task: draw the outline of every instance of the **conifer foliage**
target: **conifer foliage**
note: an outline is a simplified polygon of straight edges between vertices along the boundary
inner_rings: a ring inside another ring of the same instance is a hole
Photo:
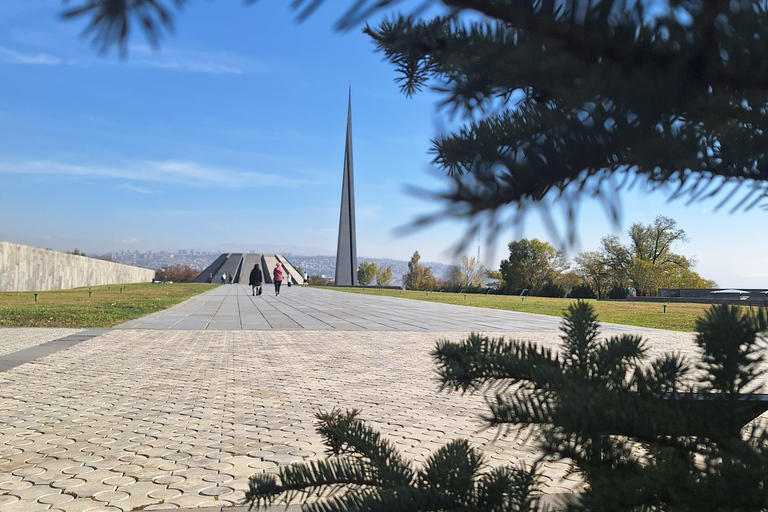
[[[453,178],[453,187],[444,193],[446,210],[422,221],[437,220],[446,214],[479,222],[486,214],[493,226],[506,221],[505,211],[514,219],[529,206],[556,199],[572,222],[579,197],[597,195],[613,208],[617,207],[616,189],[637,175],[654,188],[670,184],[672,195],[694,200],[726,190],[722,201],[732,199],[734,209],[765,204],[768,176],[768,72],[765,29],[768,18],[765,3],[751,0],[718,1],[708,0],[653,2],[618,0],[442,0],[455,14],[426,20],[400,15],[366,31],[396,70],[402,91],[409,96],[428,86],[442,96],[444,106],[467,121],[460,128],[433,141],[434,162]]]
[[[443,389],[464,392],[485,392],[489,403],[488,425],[503,429],[519,428],[527,442],[538,444],[543,460],[562,459],[572,462],[573,470],[585,480],[585,490],[565,505],[572,511],[723,511],[756,511],[768,509],[768,435],[762,423],[753,420],[768,407],[760,391],[767,319],[763,311],[751,313],[729,305],[713,306],[697,323],[696,343],[702,357],[692,361],[678,354],[664,354],[649,360],[647,344],[640,336],[625,334],[602,338],[592,305],[579,301],[569,308],[562,325],[562,345],[557,352],[527,341],[496,339],[474,333],[459,343],[439,341],[433,353]],[[422,469],[415,469],[389,443],[357,417],[357,411],[319,415],[320,431],[330,455],[327,459],[281,467],[279,475],[259,474],[252,477],[246,501],[256,506],[299,499],[320,498],[305,504],[306,511],[377,511],[480,510],[524,512],[542,510],[536,469],[506,468],[482,471],[480,453],[461,440],[449,443],[432,455]]]
[[[581,301],[571,306],[563,323],[563,344],[558,353],[526,341],[504,341],[475,334],[460,343],[439,342],[435,354],[443,387],[458,391],[491,390],[489,424],[503,428],[537,426],[536,441],[546,457],[569,459],[587,484],[585,492],[570,507],[575,510],[764,510],[768,505],[768,436],[760,424],[750,422],[768,407],[765,395],[756,395],[761,383],[766,317],[764,313],[743,313],[740,308],[724,305],[713,306],[697,323],[696,344],[703,354],[699,362],[669,353],[648,361],[646,344],[640,336],[625,334],[601,340],[592,306]]]
[[[327,459],[280,467],[279,475],[257,474],[250,478],[246,501],[253,506],[263,506],[284,501],[288,503],[297,499],[320,498],[316,501],[305,503],[304,510],[316,512],[351,511],[391,512],[399,510],[520,511],[533,510],[536,505],[536,472],[517,468],[500,468],[490,471],[482,471],[482,455],[464,440],[456,440],[438,449],[418,471],[397,452],[394,445],[357,418],[358,411],[335,411],[318,415],[320,433],[330,455]]]

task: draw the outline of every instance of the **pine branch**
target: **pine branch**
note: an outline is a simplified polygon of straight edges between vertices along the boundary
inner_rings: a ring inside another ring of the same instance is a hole
[[[595,380],[612,389],[627,388],[626,380],[630,367],[644,359],[647,349],[642,336],[625,334],[618,336],[613,336],[599,346],[595,354]]]
[[[336,455],[347,454],[359,456],[370,463],[371,470],[379,480],[381,486],[394,485],[407,485],[412,479],[414,475],[409,465],[397,451],[390,441],[382,439],[380,434],[358,419],[358,411],[354,410],[343,413],[339,409],[335,409],[329,413],[317,413],[316,418],[320,422],[317,428],[331,454]]]
[[[558,41],[583,57],[585,61],[592,62],[604,58],[620,64],[631,62],[639,67],[651,66],[663,69],[669,65],[669,56],[660,53],[632,51],[624,45],[618,44],[597,35],[607,33],[611,28],[610,21],[604,11],[597,11],[597,19],[602,21],[602,26],[597,26],[593,23],[583,28],[565,19],[566,14],[576,12],[572,1],[557,5],[553,2],[543,2],[536,4],[524,1],[501,2],[490,0],[440,0],[452,8],[473,10],[493,19],[498,20],[509,26],[543,36],[554,41]],[[610,13],[611,2],[604,2]]]
[[[282,499],[288,504],[299,498],[317,497],[322,499],[305,505],[303,509],[309,512],[398,511],[408,512],[445,510],[469,512],[477,509],[505,512],[513,505],[518,512],[533,512],[539,485],[535,467],[528,471],[522,468],[499,469],[481,475],[482,455],[465,440],[454,441],[442,447],[430,456],[423,468],[411,478],[403,478],[405,472],[411,476],[410,464],[395,453],[390,445],[358,419],[356,411],[343,413],[335,409],[332,413],[317,415],[321,423],[318,429],[335,454],[324,460],[301,463],[280,467],[279,475],[259,474],[250,477],[246,501],[253,507],[267,506]]]
[[[641,394],[657,395],[662,397],[671,395],[681,391],[681,387],[691,370],[687,360],[679,354],[665,354],[651,362],[647,370],[639,367],[634,369],[631,386]]]
[[[531,381],[536,379],[535,372],[558,371],[559,366],[557,360],[549,349],[542,348],[535,344],[514,340],[506,343],[504,339],[489,338],[473,332],[467,339],[457,344],[445,340],[439,341],[431,354],[437,365],[437,371],[441,381],[441,389],[449,388],[458,391],[478,390],[488,383],[503,381],[507,385],[513,385],[522,381]]]
[[[253,506],[265,506],[275,503],[277,499],[283,496],[286,503],[290,503],[299,497],[322,496],[337,491],[342,488],[379,486],[388,483],[373,466],[357,459],[346,459],[330,458],[320,461],[313,461],[299,465],[281,466],[278,476],[271,474],[256,474],[249,478],[249,489],[246,493],[245,501]]]
[[[471,447],[467,441],[462,439],[451,442],[434,452],[427,460],[423,468],[417,476],[417,487],[424,489],[432,489],[444,494],[448,501],[464,506],[469,507],[474,501],[475,488],[482,462],[482,458],[479,452]]]

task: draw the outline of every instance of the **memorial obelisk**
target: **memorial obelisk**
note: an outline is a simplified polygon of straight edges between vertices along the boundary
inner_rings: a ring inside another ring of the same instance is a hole
[[[349,95],[347,129],[344,162],[340,218],[335,271],[335,285],[354,286],[358,285],[356,272],[357,268],[354,193],[353,164],[352,141],[351,108],[351,88]]]

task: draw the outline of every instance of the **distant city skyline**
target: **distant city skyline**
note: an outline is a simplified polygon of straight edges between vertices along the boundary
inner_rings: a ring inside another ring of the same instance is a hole
[[[434,169],[429,140],[454,127],[457,121],[435,107],[441,97],[427,90],[408,99],[399,92],[395,73],[359,29],[339,34],[331,29],[343,9],[328,1],[307,21],[298,25],[284,3],[193,2],[178,15],[175,34],[166,38],[155,52],[137,31],[131,40],[127,58],[100,54],[78,35],[84,25],[60,20],[61,0],[4,0],[0,16],[0,198],[0,240],[65,251],[172,250],[179,247],[222,251],[247,250],[334,255],[337,240],[348,92],[352,85],[355,139],[355,193],[358,254],[406,261],[417,249],[423,260],[450,264],[477,253],[476,239],[459,255],[451,251],[468,226],[454,219],[403,235],[398,230],[420,216],[440,209],[440,204],[406,193],[407,186],[436,193],[448,187],[444,173]],[[725,287],[768,287],[768,212],[758,209],[748,212],[713,211],[718,199],[692,204],[666,200],[672,191],[649,193],[642,183],[622,192],[621,223],[614,225],[603,204],[585,199],[576,221],[579,243],[569,249],[569,259],[581,251],[597,250],[601,238],[612,233],[624,237],[632,222],[650,223],[658,214],[674,218],[691,239],[674,250],[698,260],[695,271]],[[486,244],[484,232],[480,257],[489,268],[497,268],[509,241],[524,237],[559,242],[534,207],[522,228],[508,227]],[[551,196],[549,207],[555,229],[564,230],[560,206]],[[403,10],[419,2],[403,2]]]
[[[142,252],[135,250],[125,250],[102,253],[90,253],[86,251],[82,254],[90,257],[105,258],[120,263],[156,270],[173,265],[189,266],[199,272],[203,272],[214,260],[227,251],[199,251],[187,249],[178,249],[174,251],[150,251]],[[335,271],[336,255],[300,254],[276,252],[287,258],[290,263],[313,275],[333,278]],[[391,267],[393,274],[393,285],[399,285],[402,281],[402,275],[408,272],[408,261],[369,257],[361,257],[359,262],[372,262],[385,267]],[[432,268],[434,274],[439,278],[447,278],[450,270],[450,266],[437,262],[422,261],[421,264]],[[271,252],[264,252],[252,249],[245,251],[237,251],[245,254],[249,253],[272,254]]]

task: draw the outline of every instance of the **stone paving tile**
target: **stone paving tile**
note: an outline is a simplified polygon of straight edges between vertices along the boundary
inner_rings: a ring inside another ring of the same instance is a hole
[[[0,327],[0,356],[2,356],[23,350],[24,349],[50,342],[76,333],[83,329],[56,328],[44,328]]]
[[[483,449],[488,466],[520,461],[533,462],[538,455],[532,446],[485,429],[479,416],[486,411],[482,396],[438,393],[430,353],[437,339],[459,340],[465,335],[457,332],[221,331],[143,331],[116,330],[0,374],[0,510],[84,512],[93,508],[118,511],[187,508],[241,504],[250,474],[276,471],[279,466],[323,456],[325,449],[314,429],[314,414],[337,407],[354,408],[417,464],[423,463],[431,453],[453,439],[468,438],[473,445]],[[691,334],[659,332],[646,334],[652,354],[671,350],[690,355],[694,351]],[[547,492],[571,492],[581,485],[562,462],[545,466]],[[559,343],[558,333],[506,333],[552,346]]]

